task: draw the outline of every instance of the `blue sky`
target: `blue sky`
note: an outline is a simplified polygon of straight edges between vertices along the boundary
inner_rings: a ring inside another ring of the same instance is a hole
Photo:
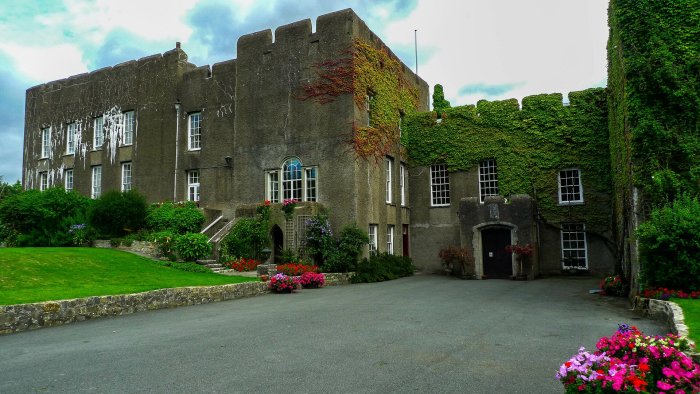
[[[493,100],[522,97],[533,94],[558,92],[563,93],[606,84],[607,0],[189,0],[0,0],[0,109],[5,126],[0,129],[0,176],[10,183],[21,178],[25,90],[31,86],[172,49],[176,41],[180,41],[191,62],[200,65],[211,64],[236,57],[236,41],[241,35],[309,18],[314,23],[318,15],[351,7],[407,65],[414,69],[414,30],[418,30],[418,72],[431,85],[442,83],[447,98],[454,105],[472,104],[481,99]]]

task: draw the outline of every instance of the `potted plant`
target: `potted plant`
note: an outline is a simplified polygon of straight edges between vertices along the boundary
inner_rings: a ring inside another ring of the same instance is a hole
[[[319,273],[308,271],[310,272],[304,272],[300,277],[299,281],[303,288],[319,288],[323,286],[325,282],[325,277],[323,273]]]
[[[291,293],[297,286],[298,280],[282,273],[279,273],[269,278],[268,287],[273,291],[277,293]]]
[[[526,244],[522,245],[518,243],[513,245],[509,245],[505,248],[507,253],[511,253],[516,255],[516,259],[519,264],[519,271],[515,278],[517,280],[527,280],[527,274],[523,270],[523,261],[527,259],[531,256],[533,252],[533,248],[531,244]]]
[[[297,200],[293,199],[285,199],[282,204],[282,210],[284,214],[286,219],[288,220],[292,219],[295,206],[296,206]]]
[[[467,270],[467,265],[473,263],[474,259],[470,250],[466,248],[461,248],[457,246],[451,245],[442,249],[441,249],[438,255],[443,263],[443,270],[447,275],[456,274],[464,278],[468,277]]]

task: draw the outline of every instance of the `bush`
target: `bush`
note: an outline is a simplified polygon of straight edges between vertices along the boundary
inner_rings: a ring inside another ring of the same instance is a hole
[[[259,218],[240,218],[233,226],[231,230],[222,242],[221,251],[231,258],[250,258],[258,260],[262,257],[262,251],[269,243],[267,231],[267,222]]]
[[[123,192],[113,191],[109,191],[94,201],[88,212],[89,223],[100,237],[112,238],[113,237],[121,237],[125,235],[139,230],[143,227],[147,209],[147,205],[145,197],[134,191]]]
[[[196,263],[190,262],[177,262],[167,261],[165,262],[160,262],[160,265],[173,268],[179,270],[188,272],[207,273],[212,273],[211,269],[202,265]]]
[[[700,202],[695,198],[684,196],[678,199],[672,204],[652,211],[649,220],[641,224],[638,229],[637,235],[640,247],[639,249],[643,283],[649,287],[664,287],[682,290],[700,290]]]
[[[202,226],[205,221],[205,217],[193,202],[178,203],[174,204],[170,202],[162,202],[164,203],[154,204],[149,208],[145,221],[148,228],[153,231],[161,231],[168,230],[178,234],[192,233],[199,232]]]
[[[444,269],[458,275],[473,274],[473,268],[474,258],[470,249],[458,247],[458,246],[451,245],[440,250],[437,256],[442,260]]]
[[[619,275],[613,276],[607,276],[601,280],[600,287],[604,295],[615,296],[625,296],[627,293],[627,287]]]
[[[187,233],[176,237],[174,246],[177,253],[180,258],[186,261],[193,261],[207,257],[211,251],[211,245],[208,241],[208,237],[206,235],[198,233]]]
[[[69,246],[73,244],[73,236],[69,231],[73,225],[86,223],[86,213],[92,200],[73,192],[66,193],[62,188],[53,187],[43,192],[36,190],[13,193],[0,200],[0,222],[3,228],[2,233],[5,238],[10,238],[10,242],[20,246]]]
[[[363,248],[369,241],[367,234],[355,225],[351,225],[344,228],[340,233],[338,237],[334,238],[332,229],[325,213],[319,213],[306,222],[307,227],[306,232],[305,248],[306,252],[314,261],[318,265],[322,267],[325,272],[346,272],[357,263],[358,257]]]
[[[159,250],[162,255],[167,257],[174,256],[174,246],[176,234],[171,231],[162,231],[152,234],[152,238],[157,245]]]
[[[409,257],[405,256],[398,256],[385,253],[380,254],[373,255],[368,259],[364,259],[357,264],[356,273],[351,279],[351,283],[363,283],[376,282],[396,279],[402,277],[414,275],[414,267]]]

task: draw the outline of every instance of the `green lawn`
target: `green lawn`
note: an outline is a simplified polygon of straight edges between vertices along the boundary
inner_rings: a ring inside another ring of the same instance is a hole
[[[675,298],[671,300],[677,303],[683,310],[685,320],[685,324],[689,327],[689,337],[700,347],[700,299],[681,299]]]
[[[224,276],[212,273],[193,273],[162,266],[155,261],[126,252],[108,249],[90,248],[0,248],[0,305],[6,305],[92,296],[125,294],[164,288],[238,283],[258,279],[252,278]]]

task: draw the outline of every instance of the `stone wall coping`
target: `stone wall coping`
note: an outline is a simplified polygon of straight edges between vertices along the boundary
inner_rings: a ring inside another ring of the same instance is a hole
[[[633,301],[633,309],[647,316],[657,320],[665,321],[670,327],[672,332],[676,335],[688,338],[689,330],[685,323],[684,316],[682,309],[676,302],[647,298],[636,296]],[[691,351],[685,352],[697,362],[700,363],[700,355],[695,347],[695,351]],[[693,341],[687,338],[691,345],[696,345]]]

